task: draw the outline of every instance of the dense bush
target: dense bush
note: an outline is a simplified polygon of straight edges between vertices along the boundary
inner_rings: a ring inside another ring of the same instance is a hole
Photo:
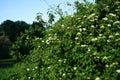
[[[29,54],[31,50],[33,50],[35,46],[34,42],[37,42],[37,39],[42,38],[44,35],[44,30],[45,32],[44,26],[43,28],[40,24],[39,26],[39,23],[36,22],[35,24],[35,21],[31,27],[28,28],[30,29],[25,30],[25,33],[21,33],[20,37],[17,38],[17,41],[15,41],[11,48],[11,50],[10,55],[14,58],[12,59],[21,60],[25,57],[23,56],[25,56]]]
[[[104,6],[101,5],[101,9],[103,9],[107,12],[104,16],[100,16],[104,14],[105,13],[101,13],[97,7],[99,6],[99,3],[93,4],[87,3],[82,3],[82,8],[84,8],[85,9],[78,8],[77,12],[74,15],[70,16],[65,16],[67,17],[61,19],[57,22],[47,31],[46,30],[46,34],[44,38],[37,39],[37,41],[33,41],[35,46],[35,50],[31,51],[31,55],[27,57],[25,62],[23,63],[26,64],[30,64],[28,65],[22,69],[23,73],[17,73],[12,74],[9,78],[16,79],[24,79],[37,80],[35,79],[44,80],[95,80],[109,80],[107,79],[114,80],[119,80],[120,78],[120,22],[119,18],[120,10],[120,2],[116,0],[116,1],[112,2],[116,5],[115,9],[110,9],[112,8],[110,7],[114,5],[109,5],[103,1]],[[79,6],[78,2],[77,4],[77,8]],[[106,0],[107,2],[110,0]]]

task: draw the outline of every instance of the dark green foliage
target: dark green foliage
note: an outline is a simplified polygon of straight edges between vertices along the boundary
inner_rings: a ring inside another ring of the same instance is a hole
[[[23,57],[29,54],[30,51],[34,49],[35,46],[34,41],[37,37],[38,39],[44,37],[45,33],[44,35],[45,29],[42,24],[41,24],[37,22],[33,22],[32,26],[28,28],[30,29],[26,30],[25,29],[25,33],[21,33],[20,37],[17,38],[17,42],[16,40],[15,42],[12,46],[10,55],[15,59],[20,60],[22,60]]]
[[[15,41],[18,36],[20,36],[20,33],[26,31],[24,30],[29,28],[29,25],[23,21],[18,21],[14,22],[10,20],[8,20],[4,21],[1,25],[0,30],[4,32],[6,36],[9,36],[9,38],[13,43]]]
[[[12,44],[12,43],[7,36],[0,36],[0,59],[2,59],[11,58],[9,54],[9,49]]]

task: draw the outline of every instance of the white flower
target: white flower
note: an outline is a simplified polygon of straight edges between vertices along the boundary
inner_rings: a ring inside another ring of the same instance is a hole
[[[65,76],[65,74],[64,72],[62,76]]]
[[[92,13],[92,14],[88,16],[88,19],[92,18],[95,14],[96,13]]]
[[[93,28],[95,28],[95,26],[93,25],[90,26]]]
[[[70,27],[67,27],[67,29],[70,29]]]
[[[49,36],[48,40],[52,40],[54,38],[50,37]]]
[[[92,41],[97,41],[98,39],[97,38],[93,38]]]
[[[91,22],[94,22],[94,19],[90,19]]]
[[[48,69],[52,68],[50,67],[49,65]]]
[[[102,38],[106,38],[106,36],[102,36]]]
[[[118,32],[114,35],[120,35]]]
[[[109,67],[109,65],[105,65],[105,67]]]
[[[36,69],[38,69],[37,65],[35,68]]]
[[[99,34],[99,36],[102,36],[102,34]]]
[[[115,18],[116,14],[110,13],[109,13],[110,16],[114,16]]]
[[[106,21],[109,19],[106,17],[104,18],[102,19]]]
[[[104,28],[103,24],[100,28]]]
[[[40,48],[40,46],[37,47]]]
[[[54,30],[50,28],[50,31]]]
[[[58,62],[62,62],[61,58],[59,61],[58,59]]]
[[[64,63],[66,63],[67,59],[64,59]]]
[[[41,41],[44,43],[44,40]]]
[[[72,68],[75,70],[78,68],[76,67]]]
[[[83,28],[84,32],[86,29],[87,28]]]
[[[81,43],[76,43],[78,45]]]
[[[30,71],[30,69],[28,68],[25,70]]]
[[[88,50],[89,53],[91,51],[89,47]]]
[[[114,63],[110,64],[110,68],[111,67],[115,65],[118,65],[118,62],[112,62]]]
[[[115,71],[118,73],[120,73],[120,69],[119,69]]]
[[[91,32],[90,35],[93,35]]]
[[[35,40],[39,40],[38,36],[36,39],[35,37]]]
[[[81,46],[81,47],[85,47],[89,45],[84,45],[86,44],[82,45]]]
[[[61,26],[64,27],[63,23]]]
[[[104,56],[103,59],[108,59],[108,57]]]
[[[28,77],[29,80],[31,77]]]
[[[75,37],[75,40],[78,40],[78,37]]]
[[[110,34],[109,38],[113,38],[112,34],[111,36]]]
[[[81,32],[82,30],[80,27],[79,31]]]
[[[95,80],[100,80],[100,77],[96,77]]]
[[[82,17],[86,18],[88,16],[85,15]]]
[[[87,77],[87,79],[90,79],[90,77]]]
[[[78,32],[77,35],[80,35],[82,33]]]
[[[108,24],[108,27],[111,27],[111,24]]]
[[[107,42],[110,42],[110,40],[107,40]]]
[[[120,21],[115,21],[113,24],[113,25],[118,24],[120,24]]]

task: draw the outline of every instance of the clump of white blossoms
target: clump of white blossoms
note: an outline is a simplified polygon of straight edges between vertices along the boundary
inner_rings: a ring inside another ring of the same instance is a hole
[[[96,77],[95,80],[100,80],[100,77]]]
[[[100,28],[104,28],[104,25],[101,25]]]
[[[111,36],[110,34],[109,38],[113,38],[112,34]]]
[[[78,68],[76,67],[72,68],[75,70]]]
[[[90,40],[92,41],[97,41],[98,39],[97,38],[93,38],[93,39]]]
[[[62,74],[63,78],[66,74],[64,73]]]
[[[115,17],[116,15],[117,14],[109,13],[109,15]]]
[[[30,69],[28,68],[25,70],[30,71]]]
[[[120,24],[120,21],[115,21],[113,24],[113,25],[118,24]]]
[[[93,18],[91,17],[95,16],[95,13],[92,13],[92,14],[88,16],[88,19]]]
[[[75,37],[75,40],[78,40],[78,37]]]
[[[116,33],[114,34],[116,35],[120,35],[118,32]]]
[[[102,19],[105,21],[107,21],[109,19],[106,17]]]
[[[95,28],[95,26],[93,25],[90,26],[93,28]]]
[[[115,71],[118,73],[120,73],[120,69],[119,69]]]
[[[87,47],[89,45],[83,44],[85,45],[81,45],[81,47]]]

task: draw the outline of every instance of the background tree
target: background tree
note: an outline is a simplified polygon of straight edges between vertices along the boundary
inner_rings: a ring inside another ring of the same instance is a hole
[[[25,56],[26,58],[26,55],[29,55],[30,51],[34,49],[36,40],[37,40],[44,37],[45,33],[45,29],[41,23],[37,22],[33,22],[33,24],[28,28],[30,29],[25,30],[25,33],[21,33],[20,36],[20,38],[19,36],[13,45],[12,45],[11,49],[11,53],[10,54],[14,59],[18,60],[22,60],[24,57]]]
[[[0,36],[0,59],[11,58],[9,54],[10,49],[9,49],[12,44],[12,43],[7,36]]]
[[[4,32],[6,36],[8,36],[11,41],[14,42],[16,39],[20,34],[20,33],[26,31],[24,30],[29,28],[29,24],[28,24],[23,21],[18,21],[14,22],[10,20],[7,20],[5,21],[1,24],[1,31],[3,31]]]

